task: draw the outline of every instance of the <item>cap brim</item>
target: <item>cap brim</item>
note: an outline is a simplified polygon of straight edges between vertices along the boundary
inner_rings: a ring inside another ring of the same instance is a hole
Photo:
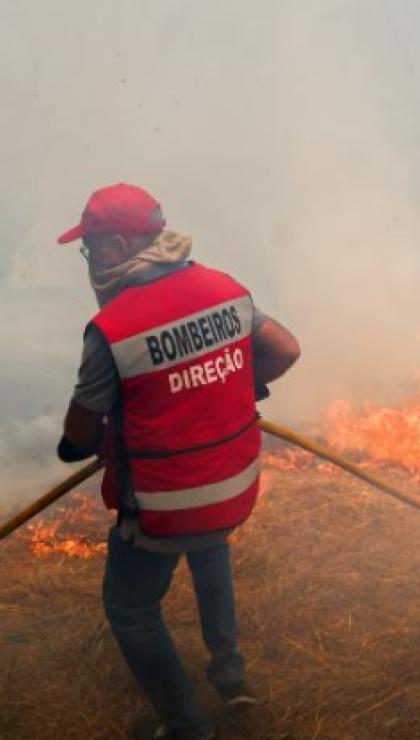
[[[74,241],[83,237],[84,233],[83,227],[79,224],[80,225],[74,227],[57,238],[57,243],[61,244],[65,244]]]

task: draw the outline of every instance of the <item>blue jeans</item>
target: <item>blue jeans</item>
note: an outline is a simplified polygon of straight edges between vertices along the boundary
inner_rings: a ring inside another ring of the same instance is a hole
[[[195,728],[212,729],[212,724],[199,707],[194,686],[183,666],[161,614],[161,601],[169,588],[174,570],[182,553],[157,553],[133,546],[133,541],[123,541],[116,527],[111,527],[108,540],[108,554],[105,571],[103,593],[105,611],[113,633],[125,659],[155,710],[169,728],[176,731]],[[199,551],[185,552],[192,577],[199,610],[203,640],[211,656],[207,671],[208,680],[216,687],[243,679],[245,661],[236,648],[237,631],[229,545],[226,543]]]

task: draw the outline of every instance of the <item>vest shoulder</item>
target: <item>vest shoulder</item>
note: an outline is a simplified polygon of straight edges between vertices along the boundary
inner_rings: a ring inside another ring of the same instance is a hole
[[[250,290],[230,274],[222,270],[215,268],[206,266],[199,263],[195,263],[197,270],[197,276],[200,275],[205,279],[216,280],[222,285],[234,287],[243,295],[250,295]]]
[[[183,316],[196,313],[229,300],[239,299],[249,295],[249,291],[227,273],[198,263],[191,263],[187,268],[168,274],[161,279],[148,283],[127,287],[93,317],[92,322],[108,337],[110,330],[113,336],[119,334],[118,326],[127,329],[132,325],[139,331],[175,320]]]

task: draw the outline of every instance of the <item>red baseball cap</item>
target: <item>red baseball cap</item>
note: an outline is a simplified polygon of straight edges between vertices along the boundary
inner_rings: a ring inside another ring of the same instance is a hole
[[[94,192],[90,197],[84,210],[79,224],[58,237],[58,243],[65,244],[85,236],[90,233],[118,233],[129,236],[159,232],[163,229],[166,223],[162,213],[160,205],[148,192],[137,186],[121,183],[114,185],[108,186]]]

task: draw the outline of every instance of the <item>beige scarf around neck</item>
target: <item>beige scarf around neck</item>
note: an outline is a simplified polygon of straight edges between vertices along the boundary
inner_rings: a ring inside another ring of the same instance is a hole
[[[191,251],[192,242],[190,238],[171,231],[163,231],[146,247],[130,259],[115,267],[101,270],[95,269],[93,264],[89,262],[89,274],[91,286],[95,292],[98,303],[101,307],[117,294],[125,281],[142,273],[152,265],[157,263],[174,265],[187,259]]]

